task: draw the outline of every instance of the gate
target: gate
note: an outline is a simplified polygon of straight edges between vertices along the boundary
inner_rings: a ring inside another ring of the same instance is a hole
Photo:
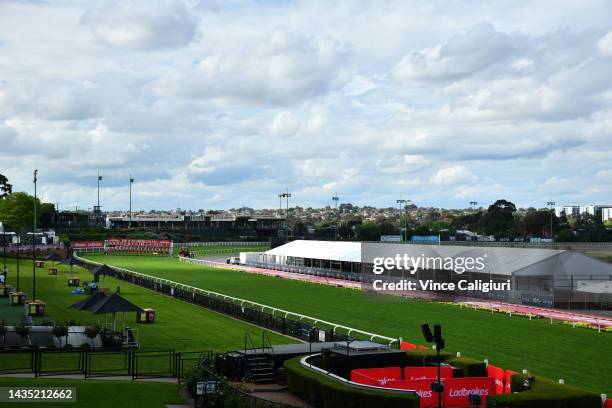
[[[185,371],[189,369],[195,365],[207,361],[212,363],[213,355],[212,351],[194,351],[192,352],[179,352],[175,353],[175,358],[174,373],[177,378],[179,383],[184,382]]]
[[[38,350],[35,359],[36,360],[34,373],[36,377],[48,375],[81,374],[85,374],[85,365],[86,361],[85,356],[86,351],[78,349],[74,350],[59,349],[57,350]]]
[[[134,350],[132,356],[132,379],[143,378],[155,378],[174,377],[175,371],[175,350],[168,350],[146,351]]]
[[[114,351],[89,351],[86,355],[85,377],[128,376],[132,374],[132,354],[131,350],[127,349],[126,350]]]
[[[32,373],[35,372],[36,358],[36,349],[29,349],[25,350],[4,350],[0,351],[0,374]]]

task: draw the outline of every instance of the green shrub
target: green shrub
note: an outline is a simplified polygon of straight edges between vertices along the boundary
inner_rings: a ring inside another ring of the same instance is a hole
[[[455,357],[446,361],[460,370],[463,377],[480,377],[487,376],[487,369],[485,363],[481,361],[470,358],[464,357]]]
[[[487,398],[487,407],[512,408],[601,408],[601,398],[598,394],[573,387],[569,385],[562,385],[548,379],[530,377],[530,384],[531,388],[521,392],[516,392],[512,394],[500,394],[491,396]],[[514,374],[511,379],[511,384],[512,390],[520,390],[525,388],[524,383],[528,376],[520,374]]]
[[[308,369],[301,366],[300,362],[301,356],[284,362],[285,378],[290,391],[308,402],[316,408],[369,408],[373,407],[398,408],[419,408],[419,397],[415,394],[403,394],[380,391],[367,390],[345,384]]]
[[[432,350],[410,350],[406,351],[406,366],[420,366],[429,365],[437,363],[436,350],[430,349]],[[440,360],[444,362],[451,358],[453,354],[441,351],[440,356]]]

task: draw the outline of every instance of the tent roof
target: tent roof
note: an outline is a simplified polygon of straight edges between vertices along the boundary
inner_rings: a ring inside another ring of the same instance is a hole
[[[43,258],[46,260],[57,261],[61,261],[63,258],[56,253],[54,252],[53,252]]]
[[[70,258],[64,259],[60,261],[61,264],[73,266],[74,265],[80,265],[80,262],[75,259],[76,258],[71,257]]]
[[[296,240],[268,251],[265,254],[287,257],[305,258],[340,261],[371,263],[375,257],[394,257],[398,254],[405,254],[412,258],[425,257],[441,258],[478,257],[484,257],[484,270],[473,272],[488,273],[500,275],[535,276],[549,275],[562,276],[602,276],[607,277],[612,276],[612,265],[608,263],[591,258],[581,253],[563,250],[499,247],[486,247],[451,245],[427,245],[384,243],[372,243],[329,241],[316,241]]]
[[[95,314],[100,314],[122,312],[142,312],[143,309],[135,305],[127,300],[116,293],[98,302],[91,306],[88,310]]]
[[[349,262],[361,262],[361,243],[357,242],[327,241],[303,240],[295,240],[264,253],[271,255],[288,256],[306,258],[329,260]]]
[[[89,310],[89,308],[103,300],[109,297],[102,293],[98,292],[89,296],[70,306],[72,308],[79,310]]]

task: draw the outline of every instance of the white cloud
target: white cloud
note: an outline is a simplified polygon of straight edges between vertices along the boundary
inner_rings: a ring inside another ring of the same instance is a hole
[[[612,57],[612,31],[610,31],[600,39],[597,44],[599,51],[603,57]]]
[[[310,36],[281,26],[276,28],[266,39],[241,49],[207,55],[199,62],[181,71],[162,78],[156,88],[160,95],[176,95],[188,98],[204,98],[235,99],[258,104],[287,104],[325,94],[342,83],[341,70],[350,55],[350,48],[329,37]]]
[[[162,48],[168,48],[185,46],[193,39],[197,28],[197,18],[188,10],[183,2],[172,0],[162,0],[153,4],[149,1],[143,0],[123,0],[119,1],[110,1],[97,8],[90,9],[82,16],[82,22],[90,27],[93,37],[106,45],[135,50],[148,50]]]
[[[439,185],[455,185],[470,181],[474,179],[474,175],[462,164],[459,164],[454,166],[442,168],[438,170],[434,176],[429,181],[433,183]]]

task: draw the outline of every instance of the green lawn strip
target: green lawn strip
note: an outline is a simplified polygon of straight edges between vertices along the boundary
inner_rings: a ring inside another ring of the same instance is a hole
[[[91,379],[85,380],[40,378],[36,379],[0,377],[0,387],[76,387],[76,402],[46,402],[34,403],[4,404],[19,407],[67,407],[76,408],[80,407],[87,408],[120,408],[124,407],[135,408],[165,408],[166,404],[186,404],[185,400],[178,395],[179,385],[171,383],[109,380],[97,380]]]
[[[114,291],[119,285],[121,295],[142,308],[154,308],[156,312],[156,322],[152,324],[137,324],[135,313],[125,313],[125,324],[137,329],[142,349],[174,349],[180,351],[194,351],[205,350],[224,351],[244,348],[244,336],[247,331],[256,341],[262,337],[262,329],[258,327],[183,301],[168,297],[129,283],[106,276],[100,280],[100,287],[107,287]],[[85,269],[74,266],[72,273],[69,266],[57,265],[59,272],[57,276],[48,275],[48,264],[45,268],[37,268],[36,297],[47,302],[47,318],[57,321],[74,320],[83,325],[104,321],[104,314],[100,318],[85,311],[78,311],[68,306],[84,298],[84,295],[71,294],[72,287],[67,287],[67,278],[78,275],[82,281],[91,281],[93,275]],[[32,273],[31,264],[29,268],[21,268],[21,289],[32,296]],[[284,344],[296,342],[292,339],[266,330],[272,344]],[[8,283],[15,286],[14,260],[9,260],[9,268]],[[120,313],[117,318],[119,329],[123,320]],[[107,315],[107,321],[111,322],[111,315]],[[0,319],[4,318],[0,313]]]
[[[576,328],[544,319],[534,319],[490,313],[439,303],[364,293],[357,290],[209,267],[180,263],[172,259],[155,257],[105,256],[90,255],[91,259],[194,286],[304,314],[391,337],[401,336],[408,341],[423,344],[419,326],[421,322],[442,323],[448,349],[476,359],[488,358],[492,364],[517,371],[527,368],[536,374],[554,379],[563,378],[570,384],[601,393],[612,394],[612,376],[609,369],[612,365],[612,338],[610,334]]]

